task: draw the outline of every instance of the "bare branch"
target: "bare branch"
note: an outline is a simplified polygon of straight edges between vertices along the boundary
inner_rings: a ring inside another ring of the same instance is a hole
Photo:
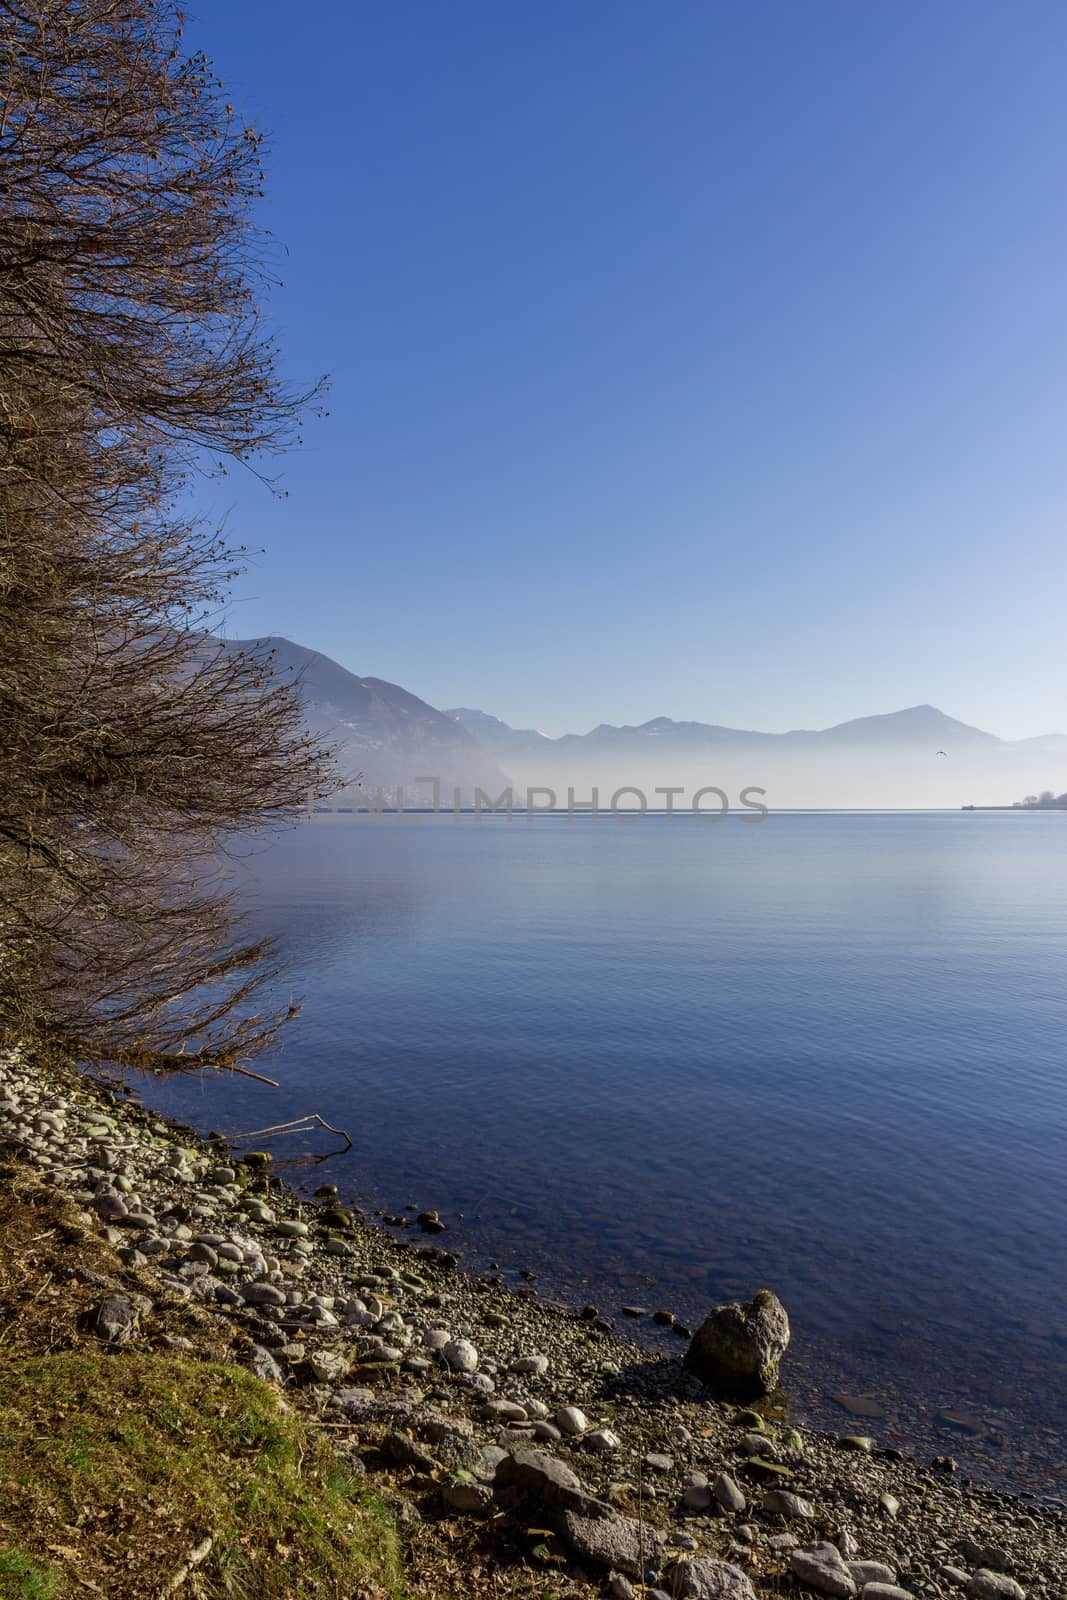
[[[262,137],[235,118],[203,56],[181,57],[178,14],[167,0],[0,0],[0,722],[5,730],[0,805],[0,1033],[141,1070],[244,1070],[243,1061],[270,1042],[287,1014],[259,1010],[259,992],[272,977],[268,941],[243,941],[220,861],[227,841],[251,829],[284,826],[332,787],[329,759],[304,732],[296,687],[273,679],[270,657],[243,654],[209,635],[244,553],[179,509],[191,473],[270,457],[294,441],[299,418],[320,392],[287,387],[260,313],[270,254],[251,217],[262,182]]]

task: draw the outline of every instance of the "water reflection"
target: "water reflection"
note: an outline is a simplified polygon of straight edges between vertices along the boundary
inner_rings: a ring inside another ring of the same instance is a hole
[[[1067,1091],[1064,1080],[1067,836],[1060,817],[773,817],[764,828],[556,821],[308,826],[242,864],[239,874],[252,923],[277,930],[289,985],[306,1003],[281,1052],[262,1067],[283,1082],[273,1095],[245,1083],[164,1086],[156,1099],[202,1126],[252,1127],[317,1110],[352,1134],[354,1151],[330,1170],[350,1198],[371,1207],[435,1206],[451,1221],[449,1243],[539,1273],[544,1283],[582,1298],[662,1302],[692,1322],[709,1302],[771,1283],[786,1299],[798,1334],[794,1381],[814,1415],[837,1418],[828,1390],[879,1391],[885,1432],[936,1437],[938,1408],[984,1406],[983,1435],[963,1445],[989,1468],[1007,1422],[1032,1434],[1067,1424],[1067,1291],[1061,1257],[1067,1213]]]

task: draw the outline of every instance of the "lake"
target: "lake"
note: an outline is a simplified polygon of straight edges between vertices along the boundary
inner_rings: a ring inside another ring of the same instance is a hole
[[[773,814],[762,824],[677,817],[435,817],[309,823],[247,858],[238,874],[254,925],[278,929],[287,982],[305,1006],[279,1050],[254,1065],[282,1082],[276,1091],[236,1079],[153,1083],[147,1098],[200,1128],[238,1133],[316,1111],[351,1134],[352,1152],[311,1167],[305,1157],[335,1144],[327,1134],[272,1145],[296,1184],[338,1183],[345,1198],[370,1210],[435,1207],[450,1226],[440,1240],[477,1267],[537,1273],[537,1290],[617,1316],[623,1302],[668,1309],[694,1325],[710,1304],[772,1286],[791,1312],[794,1342],[782,1372],[798,1417],[932,1454],[951,1454],[983,1479],[1064,1494],[1067,1478],[1067,814]],[[630,1331],[679,1356],[678,1338],[620,1317]]]

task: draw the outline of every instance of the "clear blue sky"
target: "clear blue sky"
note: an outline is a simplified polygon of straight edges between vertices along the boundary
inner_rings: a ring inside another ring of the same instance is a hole
[[[926,701],[1008,737],[1067,730],[1062,651],[1067,553],[1067,7],[1059,0],[822,0],[462,1],[232,1],[192,13],[185,41],[212,54],[231,99],[273,138],[262,221],[287,245],[286,287],[272,303],[290,374],[333,373],[330,413],[284,467],[289,499],[277,504],[250,480],[210,486],[202,500],[265,553],[238,587],[229,632],[280,632],[443,705],[469,704],[555,732],[664,714],[782,730]]]

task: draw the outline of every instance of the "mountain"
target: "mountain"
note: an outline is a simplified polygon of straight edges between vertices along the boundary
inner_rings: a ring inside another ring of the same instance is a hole
[[[445,716],[457,723],[487,749],[502,752],[519,749],[534,749],[550,745],[553,741],[536,729],[513,729],[500,719],[487,713],[472,708],[452,708],[444,712]]]
[[[926,705],[855,719],[824,729],[772,733],[660,716],[638,725],[601,724],[586,733],[551,738],[536,729],[519,729],[482,710],[461,706],[443,712],[403,687],[375,677],[360,677],[326,656],[282,637],[225,641],[225,649],[273,650],[278,672],[299,682],[308,724],[337,748],[342,773],[360,779],[371,804],[379,787],[390,805],[403,788],[406,805],[433,804],[432,786],[415,780],[438,778],[440,805],[451,806],[455,787],[469,806],[477,787],[493,798],[512,785],[518,805],[529,787],[550,788],[565,807],[569,790],[586,802],[596,788],[603,805],[623,786],[641,789],[652,807],[664,805],[663,790],[719,787],[736,808],[743,788],[762,789],[771,808],[927,807],[1009,803],[1020,794],[1067,790],[1067,735],[1007,742]]]
[[[690,793],[707,784],[724,789],[734,804],[743,787],[759,787],[778,807],[956,806],[974,802],[976,796],[1009,802],[1017,792],[1067,783],[1067,737],[1058,734],[1012,744],[925,704],[886,714],[861,717],[824,729],[799,729],[780,734],[660,716],[638,725],[600,724],[584,734],[567,734],[555,739],[513,728],[483,711],[459,707],[449,714],[504,761],[520,786],[549,786],[565,804],[568,788],[586,800],[596,788],[602,801],[624,785],[642,789],[652,805],[665,803],[654,792],[678,785]]]
[[[792,734],[780,736],[786,738],[803,737],[828,744],[859,746],[933,745],[937,748],[953,749],[996,746],[1002,743],[997,737],[950,717],[932,705],[924,704],[891,713],[855,719],[812,734]]]
[[[584,735],[566,734],[554,740],[536,731],[513,729],[498,718],[479,710],[459,707],[447,713],[487,747],[527,754],[572,751],[582,747],[612,748],[625,752],[673,747],[695,749],[752,747],[772,749],[825,747],[882,748],[911,745],[938,748],[950,743],[956,748],[1001,745],[997,737],[952,718],[931,705],[920,705],[892,713],[858,718],[823,730],[795,730],[779,734],[659,717],[639,725],[600,724]]]
[[[360,677],[327,656],[280,636],[225,641],[226,648],[261,654],[272,651],[278,677],[299,682],[307,725],[337,749],[338,764],[346,779],[358,778],[372,800],[378,786],[391,804],[402,786],[408,804],[432,804],[431,786],[416,779],[437,777],[441,784],[441,804],[451,804],[453,786],[458,786],[468,802],[476,785],[496,796],[508,782],[492,755],[458,722],[400,686],[375,677]]]

